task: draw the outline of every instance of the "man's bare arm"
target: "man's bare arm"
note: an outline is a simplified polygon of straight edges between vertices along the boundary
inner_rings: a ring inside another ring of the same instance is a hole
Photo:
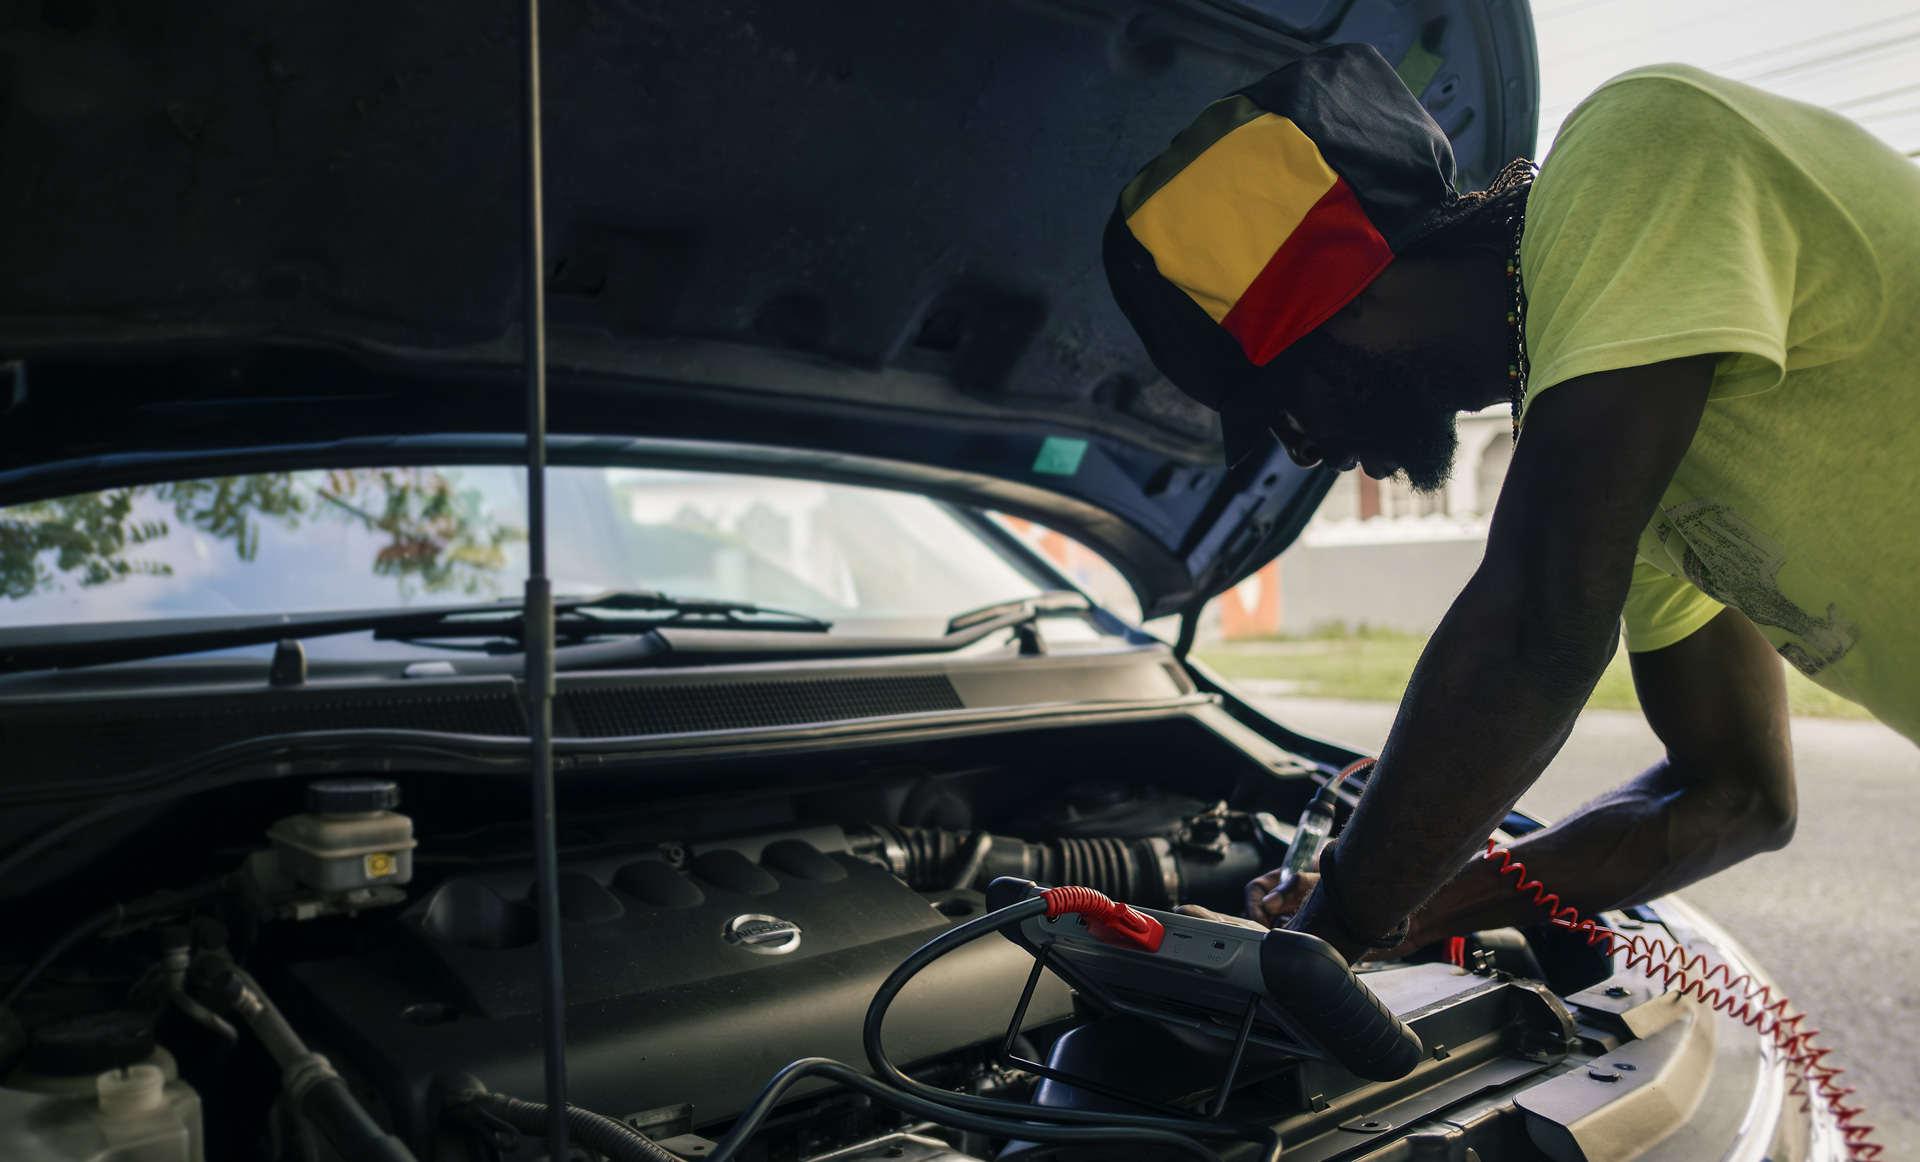
[[[1713,359],[1702,357],[1585,376],[1556,386],[1533,404],[1493,521],[1486,557],[1424,651],[1365,795],[1337,844],[1335,887],[1354,925],[1367,932],[1388,933],[1466,862],[1557,751],[1609,657],[1640,534],[1691,442],[1710,388]],[[1353,959],[1366,949],[1328,908],[1324,885],[1310,897],[1290,925],[1322,936]]]
[[[1783,667],[1767,641],[1740,611],[1729,609],[1686,639],[1664,649],[1631,656],[1636,685],[1647,718],[1666,747],[1667,757],[1624,785],[1597,797],[1558,823],[1512,844],[1516,857],[1569,903],[1586,913],[1640,903],[1674,891],[1760,852],[1777,849],[1792,837],[1795,800]],[[1497,865],[1475,859],[1414,917],[1410,947],[1448,936],[1541,919],[1540,910],[1497,874]]]

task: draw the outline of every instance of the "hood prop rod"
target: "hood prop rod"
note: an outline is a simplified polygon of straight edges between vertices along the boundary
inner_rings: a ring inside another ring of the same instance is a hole
[[[546,366],[539,0],[524,0],[522,115],[526,190],[524,246],[524,324],[527,420],[527,494],[529,569],[524,596],[525,697],[528,716],[541,975],[545,1096],[548,1109],[567,1109],[565,1007],[559,902],[552,722],[555,687],[555,628],[551,581],[547,575],[546,468]],[[549,1159],[568,1159],[570,1144],[566,1118],[551,1118],[545,1128]]]

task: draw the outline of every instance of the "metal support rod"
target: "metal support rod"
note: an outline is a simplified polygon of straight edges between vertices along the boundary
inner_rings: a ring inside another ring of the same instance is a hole
[[[523,119],[526,186],[524,324],[527,409],[527,483],[529,571],[524,594],[523,636],[536,864],[546,1105],[553,1111],[566,1111],[565,1004],[559,904],[552,733],[554,686],[554,621],[551,584],[547,574],[547,539],[545,489],[546,447],[546,397],[539,0],[524,0]],[[555,1162],[565,1162],[570,1150],[567,1118],[555,1115],[547,1123],[548,1158]]]
[[[1177,637],[1173,649],[1176,658],[1184,661],[1191,650],[1196,637],[1198,623],[1205,601],[1201,598],[1196,598],[1180,611]]]
[[[1208,1118],[1217,1119],[1223,1115],[1231,1096],[1231,1091],[1244,1055],[1259,1008],[1260,994],[1251,994],[1249,998],[1225,1072],[1219,1084],[1216,1098],[1208,1112]]]

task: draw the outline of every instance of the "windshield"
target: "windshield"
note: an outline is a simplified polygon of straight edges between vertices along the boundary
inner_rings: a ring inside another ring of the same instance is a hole
[[[436,605],[519,597],[526,572],[525,472],[517,467],[461,467],[306,471],[161,483],[0,508],[0,626]],[[548,471],[549,571],[561,596],[627,588],[742,601],[815,615],[834,622],[836,632],[941,634],[954,614],[1036,594],[1042,586],[944,507],[924,497],[875,489],[755,476],[634,469],[555,468]]]

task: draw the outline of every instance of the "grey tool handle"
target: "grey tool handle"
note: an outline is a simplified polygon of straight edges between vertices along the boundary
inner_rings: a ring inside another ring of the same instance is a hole
[[[1260,966],[1268,994],[1346,1069],[1365,1080],[1394,1081],[1409,1074],[1426,1054],[1418,1035],[1387,1008],[1325,941],[1307,934],[1275,928],[1261,941]]]

